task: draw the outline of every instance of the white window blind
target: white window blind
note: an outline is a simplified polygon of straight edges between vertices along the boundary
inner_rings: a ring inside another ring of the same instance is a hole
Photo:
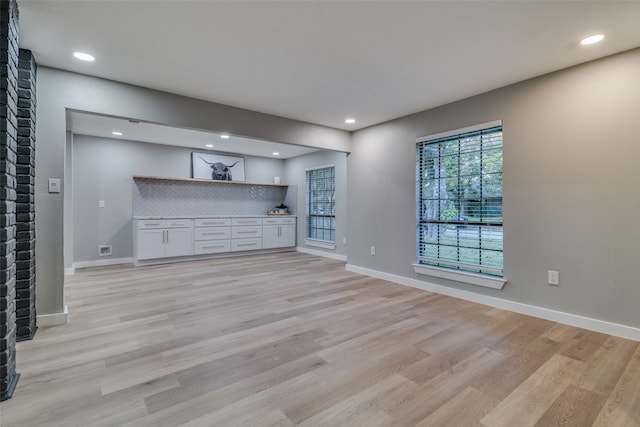
[[[425,138],[417,141],[416,161],[417,239],[417,254],[418,264],[429,265],[501,277],[503,272],[502,173],[502,126],[493,124],[489,127]]]

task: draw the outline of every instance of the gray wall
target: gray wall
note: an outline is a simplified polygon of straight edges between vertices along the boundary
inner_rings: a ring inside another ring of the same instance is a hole
[[[73,236],[73,261],[78,262],[132,257],[132,176],[136,175],[190,178],[191,153],[193,149],[130,141],[81,135],[73,135]],[[283,175],[284,160],[245,156],[245,179],[249,182],[272,182],[274,176]],[[111,257],[97,257],[97,245],[112,245],[113,253]],[[105,208],[100,208],[98,204],[99,200],[105,201]]]
[[[348,158],[349,230],[348,264],[520,302],[640,328],[638,265],[640,258],[640,189],[638,125],[640,112],[640,48],[628,52],[537,78],[448,105],[358,131],[353,134],[352,151]],[[415,261],[415,141],[418,137],[486,122],[502,118],[504,133],[504,271],[508,282],[504,290],[498,291],[415,275],[411,266]],[[559,270],[560,287],[547,286],[547,270]],[[378,247],[376,257],[368,254],[371,245]]]
[[[39,67],[37,79],[37,111],[38,121],[36,133],[37,147],[36,171],[37,265],[37,308],[39,315],[62,313],[64,308],[63,288],[64,270],[63,248],[64,194],[66,183],[62,183],[62,194],[50,194],[46,191],[48,178],[63,179],[65,174],[66,120],[66,109],[72,109],[110,115],[133,118],[172,126],[223,132],[273,141],[325,148],[348,152],[350,148],[350,134],[347,132],[203,101],[44,67]]]
[[[344,152],[321,151],[285,160],[285,171],[286,183],[298,185],[298,203],[297,210],[298,216],[297,243],[298,247],[305,247],[304,241],[306,234],[306,169],[330,165],[335,165],[336,181],[336,247],[334,251],[315,247],[308,247],[313,250],[333,253],[339,255],[347,256],[347,245],[342,242],[347,236],[347,156]]]

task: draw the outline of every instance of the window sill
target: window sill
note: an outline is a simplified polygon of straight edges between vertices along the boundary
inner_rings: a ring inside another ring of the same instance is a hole
[[[336,246],[335,242],[331,242],[325,241],[315,240],[305,239],[304,242],[305,245],[315,247],[332,250],[335,250]]]
[[[506,279],[502,278],[489,276],[480,274],[457,271],[444,268],[419,264],[413,264],[414,271],[418,274],[441,278],[456,281],[462,283],[497,289],[502,289],[507,281]]]

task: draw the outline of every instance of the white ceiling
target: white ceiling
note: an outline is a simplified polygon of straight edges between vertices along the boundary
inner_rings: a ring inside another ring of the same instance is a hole
[[[78,72],[252,110],[348,130],[353,130],[464,98],[539,75],[640,46],[640,1],[251,1],[19,0],[20,20],[20,47],[32,50],[38,64]],[[587,48],[577,43],[584,36],[599,32],[608,35],[604,42]],[[77,49],[96,55],[95,63],[75,61],[70,54]],[[358,119],[352,126],[343,122],[348,116]]]
[[[314,152],[319,150],[309,147],[277,143],[232,135],[227,139],[222,139],[221,134],[188,129],[183,129],[150,123],[131,121],[126,118],[110,117],[82,112],[72,111],[70,115],[70,129],[73,133],[94,136],[177,146],[197,149],[201,151],[210,150],[217,152],[223,152],[281,159],[286,159]],[[113,136],[113,131],[122,133],[122,136]],[[206,147],[207,143],[214,147]],[[275,151],[279,155],[273,155]]]

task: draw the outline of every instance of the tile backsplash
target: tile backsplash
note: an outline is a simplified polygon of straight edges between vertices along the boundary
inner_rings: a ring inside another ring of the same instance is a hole
[[[295,215],[297,196],[297,186],[278,186],[254,184],[238,184],[176,180],[134,177],[133,182],[133,216],[165,216],[264,215],[278,204],[284,201],[289,207],[290,214]]]

